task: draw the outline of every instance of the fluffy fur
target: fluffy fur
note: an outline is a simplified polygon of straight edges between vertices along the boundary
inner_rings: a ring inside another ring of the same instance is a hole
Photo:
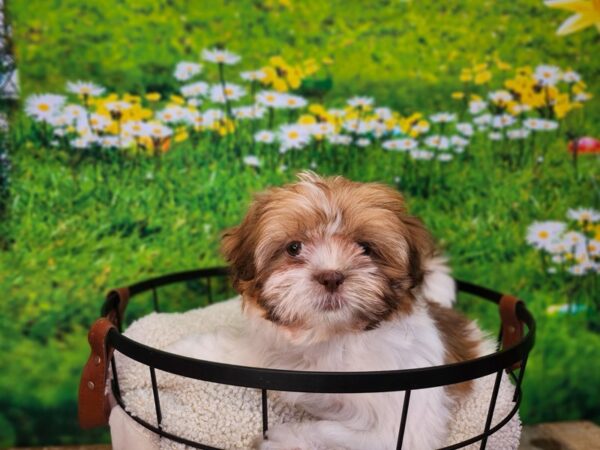
[[[271,189],[257,196],[242,223],[223,234],[223,252],[231,268],[234,285],[241,295],[247,323],[243,330],[227,330],[217,334],[191,337],[176,344],[170,351],[198,358],[255,366],[296,370],[347,371],[410,369],[461,361],[479,356],[488,350],[478,328],[450,308],[454,300],[455,287],[444,260],[438,255],[432,238],[420,221],[407,213],[402,196],[392,189],[381,184],[352,182],[341,177],[324,178],[305,171],[297,183]],[[314,421],[279,425],[269,430],[267,439],[256,443],[262,449],[395,449],[404,393],[366,394],[321,394],[281,393],[283,399],[304,409],[314,417]],[[406,449],[427,450],[442,446],[447,433],[448,411],[454,401],[468,393],[469,384],[420,390],[412,393],[404,441]]]

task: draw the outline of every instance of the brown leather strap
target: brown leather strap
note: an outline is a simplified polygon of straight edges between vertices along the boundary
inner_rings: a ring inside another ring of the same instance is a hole
[[[122,288],[117,288],[112,290],[107,293],[107,300],[112,300],[117,302],[117,308],[110,310],[106,316],[118,329],[121,329],[121,325],[123,320],[125,310],[127,306],[130,296],[129,287],[124,287]]]
[[[110,329],[115,328],[115,325],[109,320],[103,317],[97,320],[92,326],[88,334],[88,339],[91,349],[91,353],[83,370],[79,388],[78,408],[79,423],[82,428],[89,428],[107,425],[110,408],[105,393],[105,389],[110,358],[113,350],[106,347],[106,337]]]
[[[513,296],[507,295],[503,295],[499,303],[499,309],[502,326],[502,348],[507,349],[515,345],[521,341],[523,337],[523,323],[518,319],[516,311],[517,304],[522,303],[522,301]],[[519,361],[510,368],[514,369],[519,368],[521,364]]]

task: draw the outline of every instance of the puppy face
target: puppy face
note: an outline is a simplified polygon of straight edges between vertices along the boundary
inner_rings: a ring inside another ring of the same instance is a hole
[[[321,178],[312,173],[301,173],[297,183],[271,189],[257,196],[241,225],[228,230],[223,235],[223,252],[231,267],[234,285],[243,297],[244,309],[252,311],[295,334],[309,334],[312,340],[325,340],[336,334],[371,329],[395,314],[410,313],[413,301],[413,289],[419,285],[423,276],[423,261],[432,254],[434,249],[431,238],[420,222],[407,214],[400,194],[385,185],[355,183],[341,177]]]

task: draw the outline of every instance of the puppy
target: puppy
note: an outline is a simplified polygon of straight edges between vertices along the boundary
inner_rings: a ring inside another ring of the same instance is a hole
[[[303,172],[296,183],[270,189],[256,197],[242,223],[223,234],[222,249],[231,269],[234,285],[241,296],[247,328],[240,337],[225,334],[208,336],[201,342],[189,343],[174,350],[197,357],[239,364],[282,369],[317,371],[371,371],[421,368],[472,359],[490,351],[483,336],[475,325],[451,309],[455,294],[455,286],[443,259],[438,254],[432,238],[421,222],[407,213],[402,196],[396,191],[382,184],[353,182],[341,177],[322,178],[311,172]],[[259,443],[260,449],[394,449],[396,445],[404,394],[400,392],[360,394],[321,394],[281,393],[283,399],[305,410],[317,420],[308,422],[280,424],[269,429],[267,439]],[[414,391],[411,396],[403,447],[412,450],[431,450],[445,445],[449,412],[452,403],[469,394],[470,385],[464,384]],[[196,351],[183,351],[191,346],[196,345]]]

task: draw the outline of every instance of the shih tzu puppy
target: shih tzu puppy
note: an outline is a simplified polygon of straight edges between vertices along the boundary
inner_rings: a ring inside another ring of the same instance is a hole
[[[234,285],[241,296],[247,328],[238,339],[222,334],[178,346],[180,352],[196,344],[196,351],[186,352],[192,356],[231,363],[282,369],[317,371],[371,371],[421,368],[472,359],[489,351],[486,341],[476,325],[451,309],[455,294],[454,282],[429,233],[420,221],[407,213],[403,198],[396,190],[381,184],[353,182],[341,177],[322,178],[311,172],[303,172],[296,183],[270,189],[256,196],[241,224],[226,231],[223,236],[222,249],[231,269]],[[281,393],[282,399],[308,412],[315,421],[275,425],[259,445],[260,449],[393,449],[396,445],[404,392],[359,394],[321,394]],[[450,409],[453,403],[469,393],[469,383],[417,391],[412,392],[403,447],[412,450],[429,450],[444,446]]]

